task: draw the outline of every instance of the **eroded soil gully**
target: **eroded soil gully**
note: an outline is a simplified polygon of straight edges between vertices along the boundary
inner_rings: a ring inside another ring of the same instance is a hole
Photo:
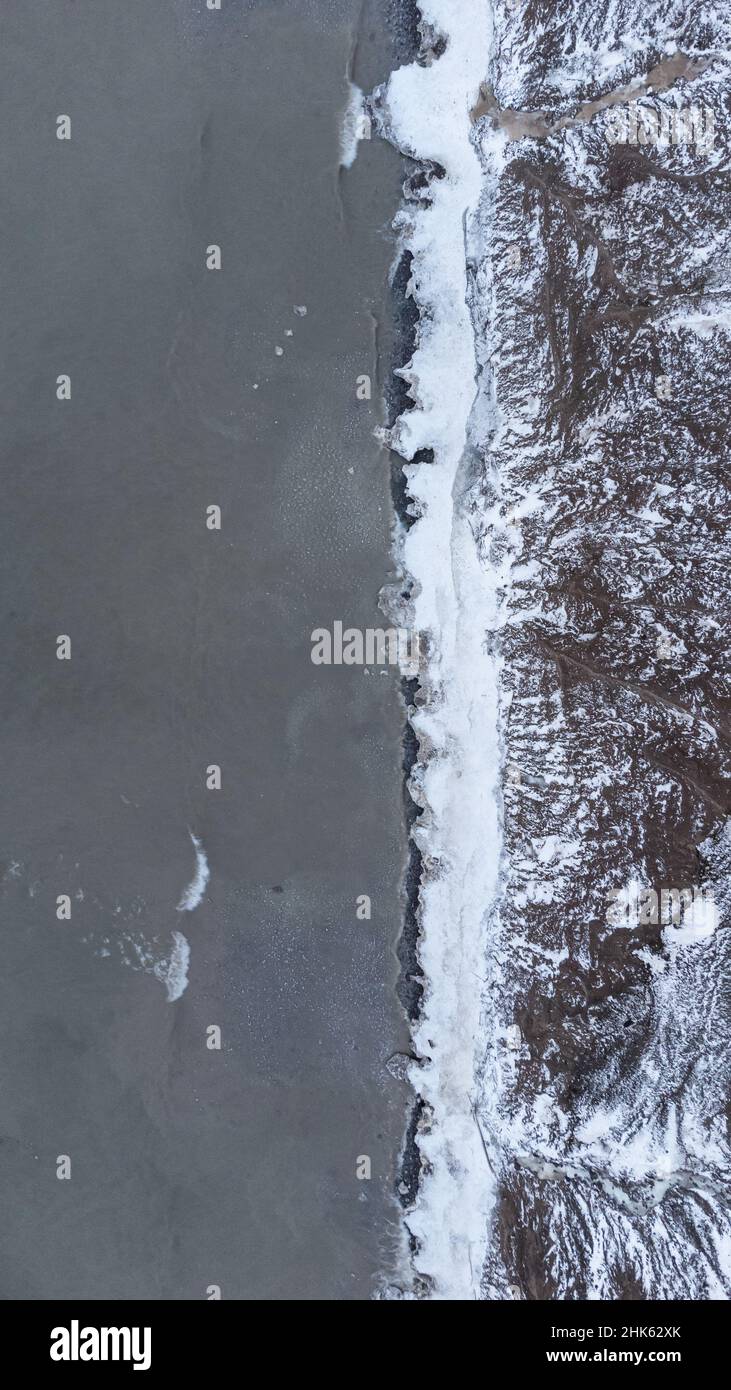
[[[695,59],[677,52],[672,58],[665,59],[654,67],[644,76],[634,79],[628,84],[600,98],[581,104],[574,116],[563,116],[552,122],[545,112],[519,111],[511,108],[501,109],[489,84],[482,84],[480,99],[469,114],[473,123],[488,115],[510,141],[526,138],[545,139],[562,130],[575,128],[589,121],[598,113],[606,109],[629,102],[643,92],[657,93],[667,91],[681,79],[692,81],[711,66],[712,58]]]

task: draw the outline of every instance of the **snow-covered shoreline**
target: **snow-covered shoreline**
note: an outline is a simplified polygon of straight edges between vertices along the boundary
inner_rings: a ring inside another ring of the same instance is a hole
[[[489,63],[491,13],[487,0],[469,0],[456,11],[450,0],[423,0],[422,31],[448,41],[434,62],[403,67],[393,74],[382,101],[387,138],[413,158],[441,166],[445,175],[432,177],[426,203],[406,206],[397,220],[401,251],[412,255],[410,292],[420,311],[414,356],[401,371],[416,406],[402,415],[390,435],[390,446],[408,462],[422,450],[433,451],[432,462],[406,463],[407,489],[418,521],[398,539],[398,560],[413,582],[413,627],[428,638],[429,658],[421,679],[420,706],[410,715],[420,751],[411,779],[411,793],[422,812],[412,832],[424,863],[419,896],[419,961],[425,982],[423,1006],[412,1037],[419,1060],[410,1077],[424,1107],[416,1140],[423,1170],[414,1206],[406,1213],[406,1227],[418,1244],[409,1261],[431,1298],[466,1299],[478,1298],[494,1191],[483,1133],[476,1114],[475,1076],[483,1051],[482,1010],[488,915],[497,891],[500,855],[498,700],[497,660],[488,649],[488,631],[498,615],[497,574],[481,558],[470,501],[471,465],[470,419],[478,397],[475,335],[469,306],[466,244],[480,200],[484,180],[469,118]]]

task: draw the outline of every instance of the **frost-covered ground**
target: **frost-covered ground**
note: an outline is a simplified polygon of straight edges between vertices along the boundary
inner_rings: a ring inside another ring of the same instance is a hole
[[[418,951],[425,993],[414,1027],[421,1177],[405,1215],[412,1294],[450,1298],[726,1298],[731,1290],[728,1141],[729,921],[728,485],[731,257],[728,113],[730,8],[706,6],[686,19],[682,5],[510,3],[424,0],[420,60],[398,71],[376,102],[389,138],[422,165],[423,177],[410,179],[400,230],[420,318],[414,355],[404,369],[413,402],[392,431],[391,444],[405,460],[412,524],[399,531],[400,561],[413,586],[409,619],[431,639],[411,722],[420,744],[411,779],[420,870]],[[661,921],[646,890],[680,894],[681,920]]]

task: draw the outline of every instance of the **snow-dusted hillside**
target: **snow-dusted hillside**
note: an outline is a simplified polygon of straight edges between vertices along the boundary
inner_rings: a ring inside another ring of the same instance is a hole
[[[685,19],[682,5],[502,3],[424,0],[421,61],[397,72],[377,101],[387,135],[426,170],[411,186],[400,227],[420,319],[414,356],[404,369],[414,404],[392,430],[392,447],[404,457],[414,525],[399,534],[399,557],[415,585],[411,619],[431,639],[412,724],[420,743],[410,787],[421,812],[414,833],[421,858],[419,958],[426,992],[414,1032],[422,1181],[405,1215],[416,1294],[434,1297],[726,1299],[731,1288],[727,1129],[729,1014],[729,437],[728,384],[731,356],[728,6]]]

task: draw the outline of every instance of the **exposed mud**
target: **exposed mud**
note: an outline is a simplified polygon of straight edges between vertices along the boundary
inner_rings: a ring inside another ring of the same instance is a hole
[[[640,94],[660,93],[671,89],[681,77],[690,81],[699,76],[711,65],[712,58],[695,60],[679,52],[654,66],[648,73],[601,97],[580,104],[575,115],[565,115],[552,120],[547,112],[522,111],[509,108],[501,109],[490,83],[482,84],[479,101],[469,114],[473,123],[488,115],[511,141],[523,138],[544,139],[563,130],[573,129],[590,120],[601,111],[635,100]]]

